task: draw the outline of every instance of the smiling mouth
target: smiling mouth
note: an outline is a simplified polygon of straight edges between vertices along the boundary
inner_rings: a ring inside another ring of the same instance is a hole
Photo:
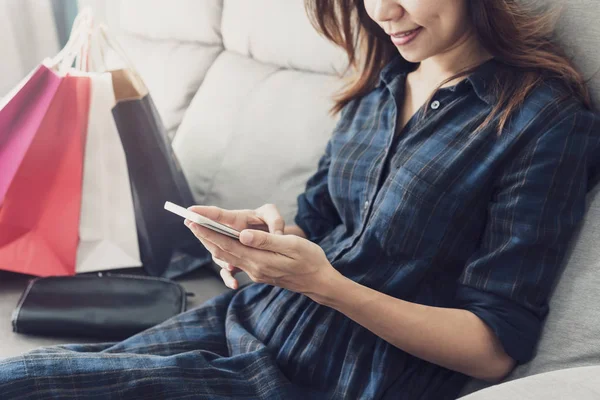
[[[418,27],[414,29],[413,30],[395,33],[390,35],[391,36],[395,38],[400,38],[409,36],[419,30],[422,27]]]

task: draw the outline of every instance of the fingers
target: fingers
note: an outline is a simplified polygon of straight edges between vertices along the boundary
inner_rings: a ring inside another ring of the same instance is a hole
[[[198,239],[204,246],[212,255],[212,257],[223,261],[229,264],[235,265],[239,265],[242,263],[242,259],[233,254],[229,251],[224,249],[210,240],[202,238],[197,235]]]
[[[232,289],[238,289],[239,285],[238,282],[228,270],[223,268],[220,272],[220,275],[223,281],[226,286]]]
[[[255,224],[263,222],[254,216],[254,212],[250,210],[228,210],[213,206],[194,206],[187,208],[190,210],[212,220],[228,226],[237,230],[247,229],[249,221]]]
[[[234,276],[242,270],[224,261],[218,259],[214,257],[212,257],[214,262],[220,267],[229,271],[233,277]]]
[[[238,241],[191,222],[188,226],[197,238],[212,255],[215,258],[232,265],[247,273],[256,269],[256,265],[266,265],[277,264],[282,257],[270,251],[260,251],[245,246]],[[268,235],[268,233],[264,232],[263,233]]]
[[[195,223],[186,221],[187,226],[210,253],[213,257],[238,268],[252,276],[254,276],[260,280],[260,269],[267,266],[284,265],[298,257],[298,248],[303,243],[296,243],[295,240],[303,240],[293,235],[276,235],[257,230],[243,230],[239,241],[213,231]],[[248,235],[261,234],[256,238],[248,239]],[[223,269],[229,270],[233,278],[233,272],[230,266]],[[254,244],[255,248],[244,244],[244,242]]]
[[[212,258],[215,263],[220,267],[223,269],[227,269],[227,266],[230,265],[230,264],[219,259],[213,256]]]
[[[290,258],[298,253],[298,250],[303,244],[300,238],[294,235],[276,235],[256,230],[251,230],[247,229],[242,231],[239,238],[240,242],[246,246],[262,250],[266,250],[286,256]]]
[[[270,233],[281,235],[283,234],[285,226],[285,222],[283,218],[275,205],[271,204],[266,204],[256,209],[256,215],[264,221],[267,225]]]
[[[262,226],[267,225],[269,232],[274,234],[283,235],[285,228],[285,222],[278,209],[274,204],[266,204],[255,210],[228,210],[213,206],[193,206],[188,209],[214,221],[227,225],[239,231],[250,228],[260,230]],[[187,221],[185,225],[189,225]]]
[[[228,263],[216,258],[213,256],[213,260],[217,265],[221,267],[220,275],[225,285],[230,288],[235,290],[238,289],[239,285],[238,281],[234,277],[235,274],[241,271],[241,270],[235,267]]]

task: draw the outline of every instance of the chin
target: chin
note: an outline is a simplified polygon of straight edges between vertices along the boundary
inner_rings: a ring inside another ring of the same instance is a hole
[[[399,51],[399,52],[402,57],[402,58],[411,63],[419,63],[428,58],[429,57],[422,54],[419,54],[415,52],[405,52]]]

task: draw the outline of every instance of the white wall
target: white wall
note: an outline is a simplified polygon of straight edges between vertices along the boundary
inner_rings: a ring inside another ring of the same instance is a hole
[[[120,0],[78,0],[79,8],[81,9],[87,6],[91,7],[94,12],[95,21],[108,24],[112,30],[118,29],[119,25],[119,12]],[[143,6],[143,0],[141,1],[137,0],[140,4],[141,9]],[[127,0],[130,1],[137,1],[135,0]]]
[[[52,6],[49,0],[0,0],[0,51],[0,97],[4,96],[11,89],[37,65],[46,57],[54,56],[59,51],[59,45]]]

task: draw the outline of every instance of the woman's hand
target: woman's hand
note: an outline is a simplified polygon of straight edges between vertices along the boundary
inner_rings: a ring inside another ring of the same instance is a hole
[[[227,210],[212,206],[193,206],[188,209],[212,220],[228,226],[239,231],[246,229],[264,230],[276,234],[283,234],[285,227],[285,221],[274,204],[266,204],[254,210]],[[236,266],[219,259],[213,255],[213,261],[222,268],[220,274],[226,286],[236,290],[239,285],[234,276],[241,270]],[[189,227],[191,221],[186,220],[185,225]]]
[[[253,229],[238,228],[242,230],[239,241],[186,220],[186,224],[211,253],[213,257],[229,265],[235,266],[247,273],[254,282],[264,283],[285,288],[292,291],[302,293],[314,298],[326,292],[328,288],[336,278],[341,276],[331,265],[322,249],[314,243],[295,235],[280,235]],[[222,215],[233,216],[235,212],[227,212],[221,209]],[[202,215],[217,220],[214,215],[209,215],[202,211]],[[245,218],[237,216],[237,220],[243,222]],[[234,225],[228,223],[232,228],[237,229]],[[195,212],[199,209],[192,208]],[[222,218],[219,222],[225,222]]]

